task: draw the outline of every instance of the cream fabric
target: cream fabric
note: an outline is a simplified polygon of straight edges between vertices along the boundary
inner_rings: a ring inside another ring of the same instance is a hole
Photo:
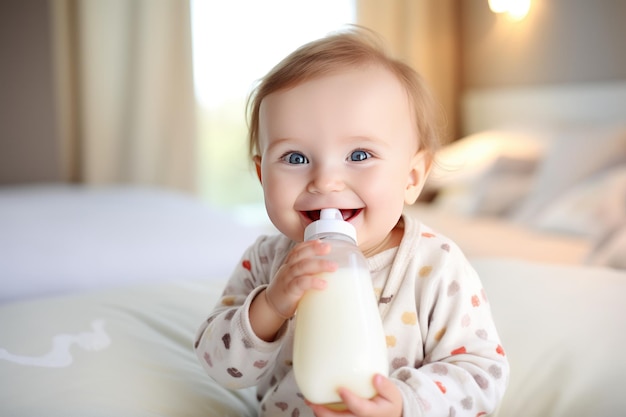
[[[231,391],[221,387],[206,376],[198,364],[192,349],[192,339],[197,323],[203,317],[206,306],[217,300],[223,283],[206,283],[180,282],[176,284],[153,284],[113,291],[38,300],[0,306],[0,415],[16,417],[45,416],[73,417],[104,416],[164,417],[168,416],[255,417],[255,398],[253,390]]]
[[[506,388],[509,372],[505,349],[500,344],[487,297],[479,278],[457,246],[450,240],[409,216],[404,216],[404,235],[398,248],[369,257],[367,261],[375,291],[378,295],[378,305],[386,337],[390,378],[402,393],[404,415],[409,416],[474,416],[492,412],[497,406]],[[200,363],[211,377],[228,387],[257,386],[257,392],[262,398],[260,416],[313,416],[312,412],[305,404],[296,384],[292,364],[293,354],[293,337],[297,321],[289,320],[273,342],[265,342],[253,333],[248,312],[252,301],[275,275],[294,243],[282,235],[262,236],[243,254],[241,263],[232,274],[219,304],[200,325],[196,347]]]
[[[136,287],[72,296],[34,300],[0,306],[0,415],[16,417],[40,415],[66,417],[111,416],[172,416],[235,417],[255,416],[256,398],[253,390],[235,391],[224,389],[205,375],[193,352],[192,344],[197,325],[219,298],[226,282],[225,278],[218,282],[182,282],[163,284],[142,284]],[[623,389],[626,384],[626,362],[621,354],[626,342],[624,329],[626,273],[600,268],[551,265],[502,259],[480,259],[472,262],[484,285],[511,365],[511,380],[497,417],[611,417],[623,415],[626,405]],[[54,367],[37,365],[47,354]]]
[[[188,1],[159,0],[74,0],[50,1],[53,16],[55,61],[60,133],[66,180],[94,184],[124,183],[165,186],[190,191],[195,190],[195,103],[192,72],[190,8]]]
[[[602,268],[550,265],[502,259],[481,259],[472,262],[482,279],[491,301],[494,315],[511,367],[511,380],[498,416],[505,417],[521,416],[530,417],[607,417],[623,415],[626,409],[626,397],[623,392],[626,381],[626,363],[621,354],[626,342],[625,322],[626,306],[623,300],[626,289],[626,273]]]
[[[458,26],[455,21],[456,7],[454,0],[416,0],[412,1],[398,0],[356,0],[357,16],[357,23],[375,30],[386,40],[392,53],[418,71],[425,79],[446,114],[446,139],[457,138],[457,113],[456,70],[458,66],[457,42],[455,36]]]

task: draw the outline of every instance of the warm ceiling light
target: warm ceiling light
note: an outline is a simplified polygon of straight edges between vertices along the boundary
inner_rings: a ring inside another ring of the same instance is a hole
[[[507,12],[509,7],[509,0],[488,0],[489,6],[491,11],[495,13],[500,13]]]
[[[489,6],[492,12],[497,13],[506,13],[515,20],[521,20],[528,14],[530,7],[531,0],[488,0]]]

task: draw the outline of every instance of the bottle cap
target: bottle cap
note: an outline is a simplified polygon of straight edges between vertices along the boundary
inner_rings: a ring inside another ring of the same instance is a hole
[[[322,235],[332,233],[339,233],[349,237],[356,242],[356,230],[354,226],[348,222],[343,220],[342,214],[339,209],[331,208],[321,209],[320,219],[310,224],[305,228],[304,237],[305,241],[323,237]]]

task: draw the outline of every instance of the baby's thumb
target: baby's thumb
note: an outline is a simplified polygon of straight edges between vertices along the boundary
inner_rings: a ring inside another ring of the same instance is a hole
[[[373,378],[373,385],[379,396],[389,400],[393,399],[395,393],[397,389],[394,384],[390,379],[386,377],[381,374],[376,374]]]

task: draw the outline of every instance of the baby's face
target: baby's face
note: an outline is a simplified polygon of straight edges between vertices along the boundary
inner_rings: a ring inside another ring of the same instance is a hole
[[[346,70],[306,82],[286,91],[275,92],[264,99],[260,108],[259,142],[261,156],[256,159],[257,168],[263,187],[267,212],[274,225],[284,234],[295,241],[302,241],[305,227],[318,218],[321,208],[340,208],[344,218],[356,227],[359,246],[368,256],[398,244],[403,232],[394,229],[405,203],[412,203],[423,186],[426,170],[423,156],[418,151],[418,139],[407,94],[398,80],[386,69],[373,67]]]

